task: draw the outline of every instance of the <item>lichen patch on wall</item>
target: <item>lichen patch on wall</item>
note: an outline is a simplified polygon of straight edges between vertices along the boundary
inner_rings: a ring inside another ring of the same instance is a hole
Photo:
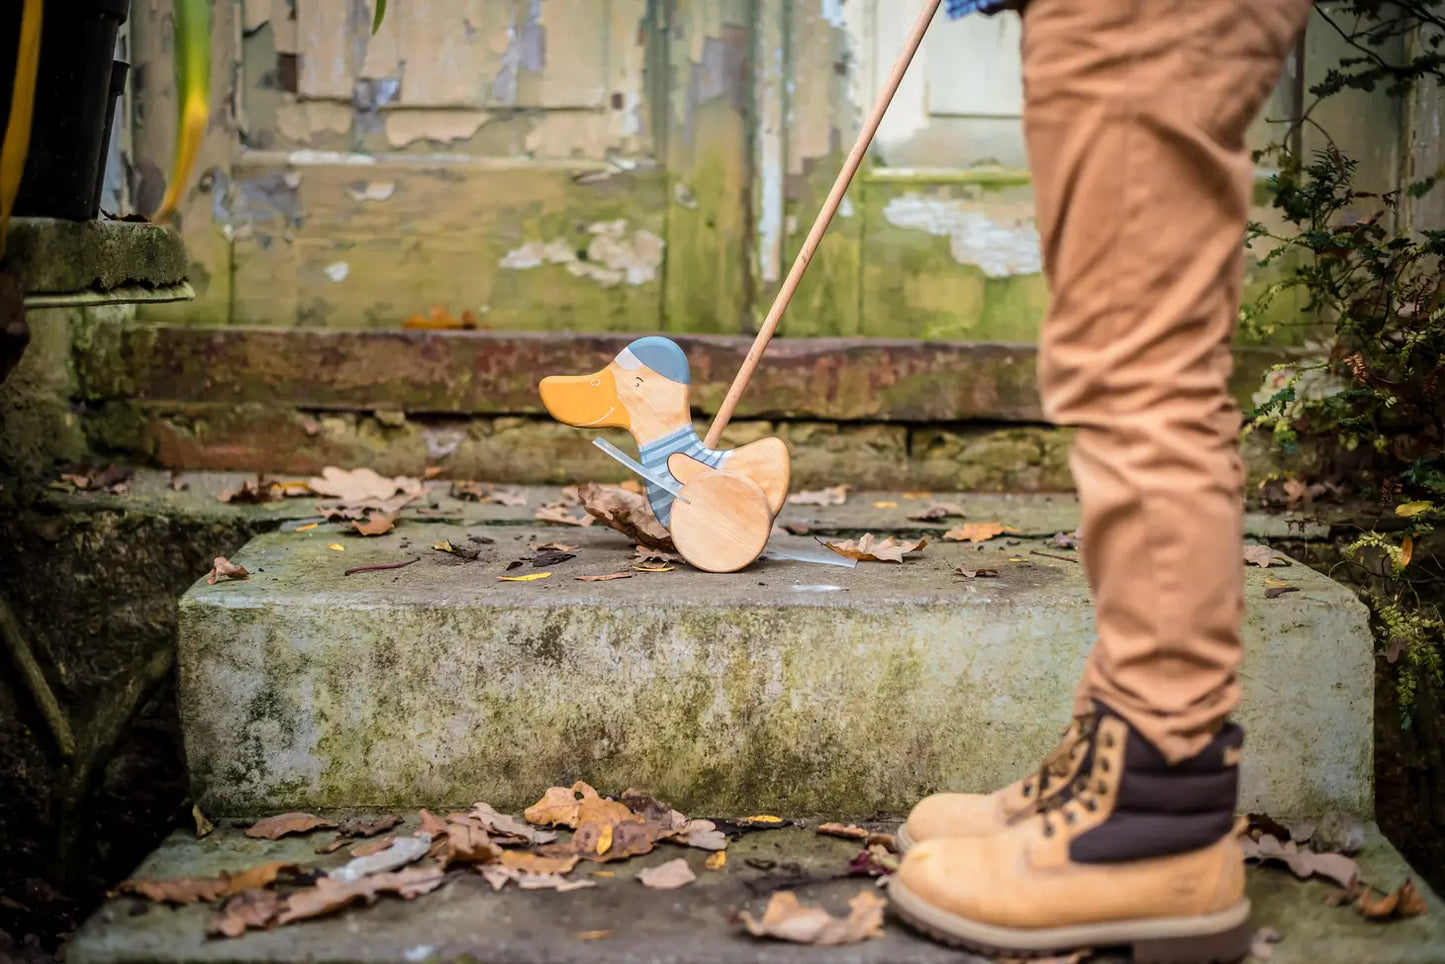
[[[1004,278],[1041,272],[1040,239],[1027,205],[988,204],[909,193],[890,200],[884,209],[884,218],[895,227],[926,232],[930,235],[949,238],[951,256],[957,263],[979,267],[989,277]]]

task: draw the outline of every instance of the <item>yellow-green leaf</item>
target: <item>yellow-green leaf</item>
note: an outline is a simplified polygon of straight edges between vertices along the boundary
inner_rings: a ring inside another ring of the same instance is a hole
[[[379,30],[384,18],[386,7],[386,0],[375,0],[376,5],[373,22],[372,33],[374,36]]]
[[[1400,555],[1400,569],[1403,570],[1410,564],[1413,552],[1413,541],[1411,535],[1406,535],[1402,541]]]
[[[9,115],[0,152],[0,256],[3,256],[9,220],[22,178],[29,146],[37,75],[42,24],[42,0],[25,0],[21,15],[18,50],[16,56]]]
[[[174,0],[176,47],[177,88],[179,97],[179,119],[173,164],[169,182],[160,206],[152,220],[159,222],[167,220],[176,210],[183,194],[189,187],[189,181],[209,119],[210,53],[211,33],[210,0]]]
[[[1395,510],[1397,516],[1409,518],[1421,514],[1434,508],[1433,503],[1426,501],[1418,501],[1399,505]]]
[[[498,576],[499,581],[512,582],[529,582],[548,578],[553,574],[550,572],[544,572],[540,573],[535,573],[519,576]]]

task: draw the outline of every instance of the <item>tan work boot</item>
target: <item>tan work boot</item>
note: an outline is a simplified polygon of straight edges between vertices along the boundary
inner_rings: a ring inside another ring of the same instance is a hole
[[[940,793],[924,798],[912,810],[895,837],[901,853],[906,853],[915,845],[929,840],[990,834],[1037,810],[1074,781],[1085,761],[1091,722],[1076,720],[1064,733],[1058,745],[1046,758],[1038,771],[1026,778],[992,793]]]
[[[903,920],[942,942],[994,956],[1028,957],[1101,947],[1130,946],[1136,964],[1209,964],[1242,960],[1251,948],[1250,906],[1244,895],[1244,861],[1235,820],[1241,729],[1228,724],[1200,755],[1173,766],[1122,719],[1101,707],[1081,787],[1054,796],[1046,807],[990,835],[932,840],[914,847],[889,883],[892,907]]]

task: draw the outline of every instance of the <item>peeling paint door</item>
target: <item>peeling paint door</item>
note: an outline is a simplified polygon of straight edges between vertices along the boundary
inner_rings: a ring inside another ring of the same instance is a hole
[[[433,0],[392,3],[379,33],[372,37],[370,0],[244,0],[240,47],[240,147],[226,201],[234,280],[233,323],[393,327],[436,306],[458,320],[468,311],[480,325],[497,329],[653,330],[662,316],[668,182],[661,156],[661,105],[648,86],[665,60],[668,38],[656,4],[643,0]]]

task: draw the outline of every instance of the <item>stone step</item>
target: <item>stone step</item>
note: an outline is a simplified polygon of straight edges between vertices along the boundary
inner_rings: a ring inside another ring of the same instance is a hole
[[[478,964],[621,964],[625,962],[712,964],[831,962],[845,964],[984,964],[982,959],[928,943],[889,915],[881,938],[856,945],[823,949],[751,939],[735,919],[741,909],[759,916],[772,889],[793,888],[802,901],[842,913],[849,897],[874,885],[867,879],[835,879],[860,848],[858,843],[820,837],[804,828],[749,834],[731,843],[723,870],[705,870],[702,853],[664,844],[651,854],[621,863],[584,864],[571,876],[592,879],[597,886],[568,893],[507,889],[495,894],[478,875],[462,870],[438,891],[407,903],[387,896],[374,905],[227,941],[203,936],[212,909],[199,905],[170,910],[123,898],[105,904],[68,945],[67,960],[73,964],[363,964],[404,961],[416,964],[468,961]],[[1321,882],[1300,882],[1282,870],[1253,868],[1246,877],[1254,925],[1277,930],[1284,939],[1273,947],[1272,964],[1445,964],[1445,906],[1422,885],[1428,909],[1426,916],[1384,924],[1365,923],[1353,907],[1330,907],[1324,899],[1338,890]],[[223,828],[204,840],[177,832],[135,872],[137,878],[206,877],[275,860],[329,870],[347,861],[345,851],[322,857],[312,851],[329,833],[272,842],[246,839],[238,830]],[[1396,887],[1412,872],[1372,827],[1359,860],[1363,877],[1383,887]],[[641,869],[684,856],[699,879],[680,890],[659,893],[642,887],[634,878]],[[1123,964],[1117,954],[1089,958],[1090,964]]]
[[[233,558],[253,573],[248,580],[194,585],[180,605],[179,694],[188,760],[197,797],[208,814],[242,815],[293,809],[463,805],[482,798],[506,809],[530,803],[539,781],[645,786],[692,812],[857,816],[904,812],[920,795],[939,788],[980,789],[1004,783],[1035,767],[1060,732],[1094,627],[1081,565],[1036,537],[1072,524],[1073,500],[962,499],[973,520],[997,518],[1029,537],[974,546],[936,542],[906,564],[861,563],[856,569],[771,561],[735,575],[632,571],[630,544],[611,530],[527,526],[530,509],[511,510],[516,526],[407,519],[390,535],[364,540],[333,525],[261,535]],[[1372,808],[1372,645],[1364,608],[1349,591],[1301,565],[1248,572],[1246,696],[1238,717],[1250,733],[1241,807],[1303,817],[1337,809],[1368,817]],[[530,543],[577,544],[576,558],[553,567],[545,580],[501,583],[499,576],[539,573],[509,563],[530,557]],[[857,498],[834,512],[852,515],[847,527],[906,526],[907,506],[876,508]],[[471,563],[431,548],[443,540],[482,551]],[[343,575],[346,568],[414,560],[407,568]],[[952,569],[997,568],[998,578],[962,580]],[[1266,599],[1267,579],[1288,581],[1300,591]],[[575,576],[630,571],[628,580],[581,583]],[[828,511],[789,506],[793,516],[818,519]]]

